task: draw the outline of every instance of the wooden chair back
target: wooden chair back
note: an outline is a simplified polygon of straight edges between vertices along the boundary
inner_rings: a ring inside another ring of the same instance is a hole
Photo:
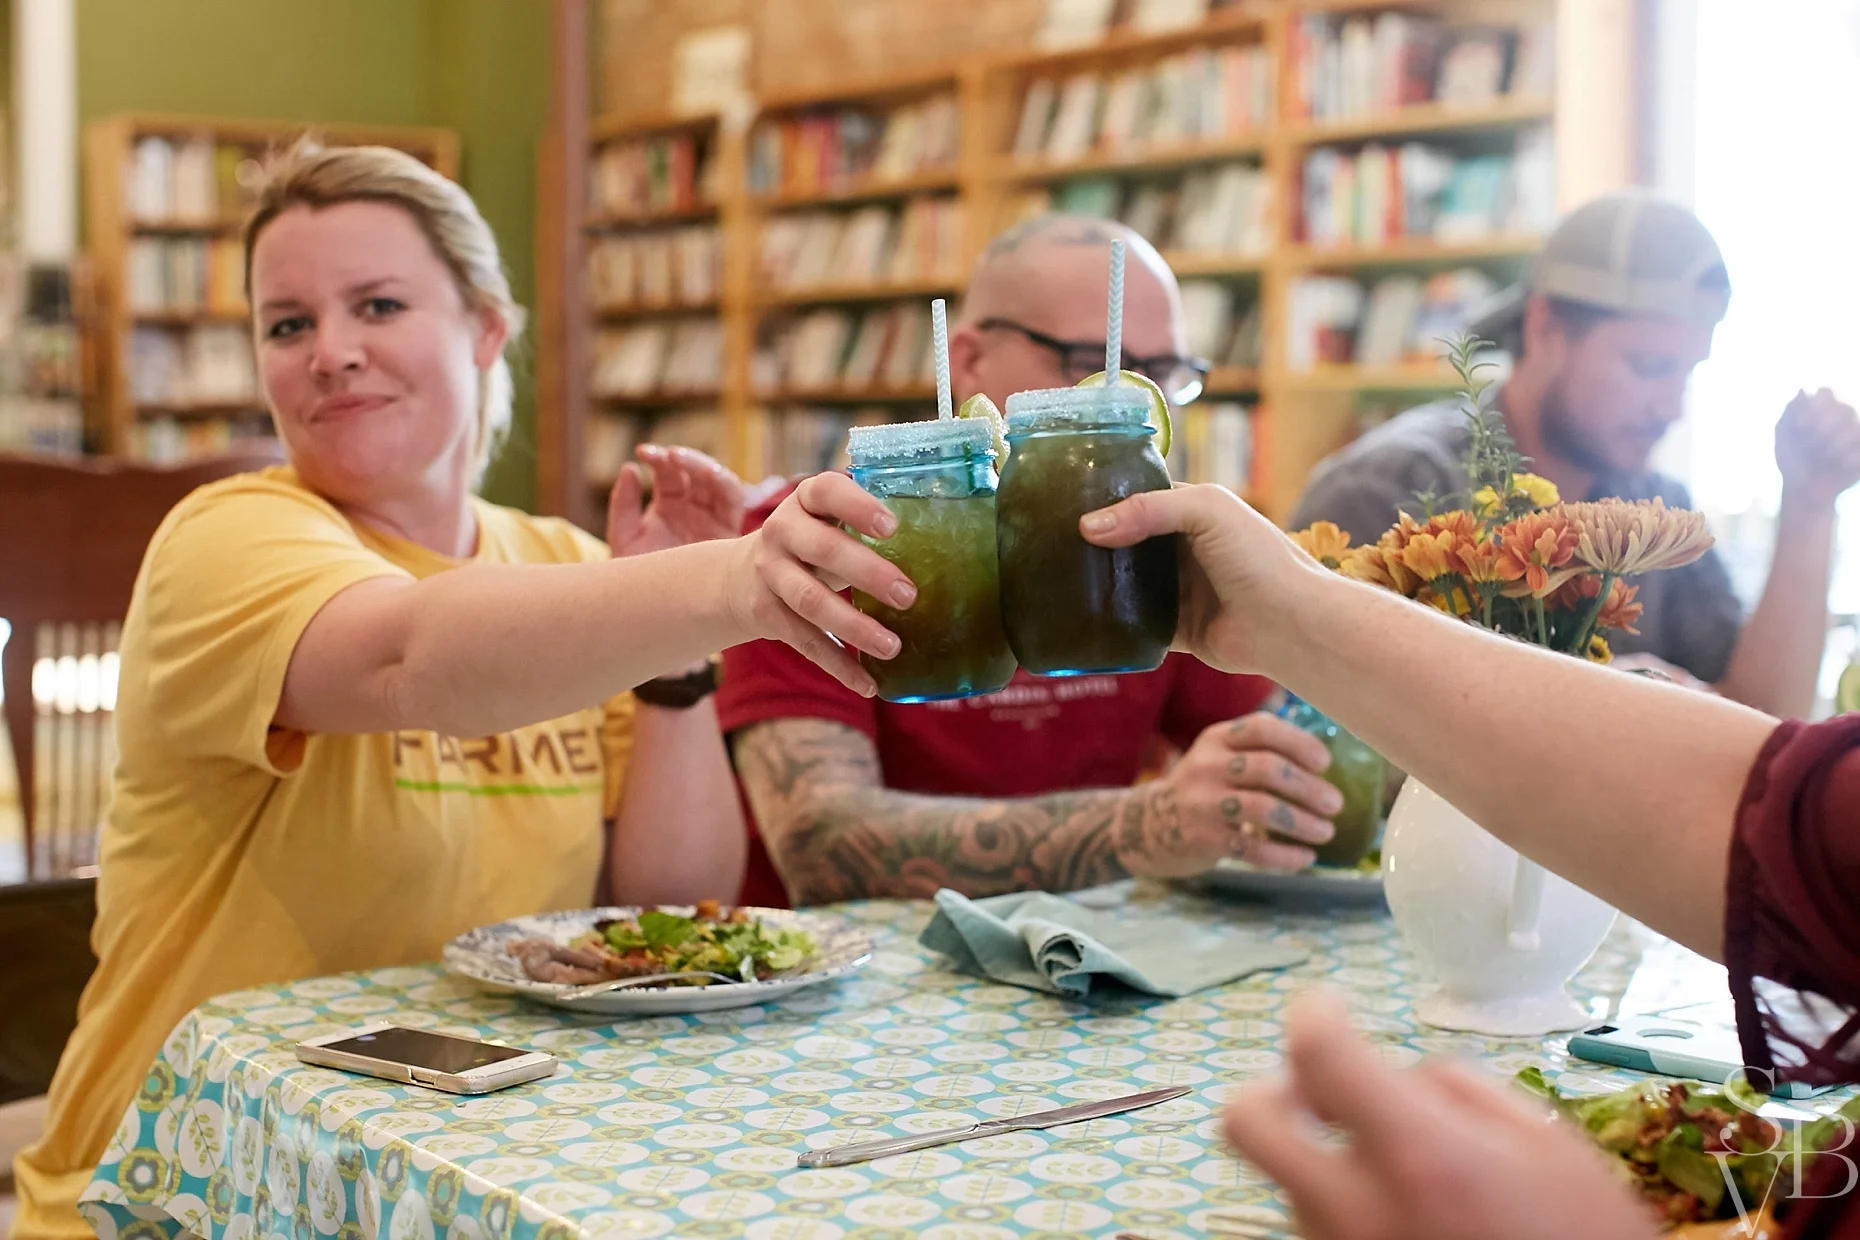
[[[26,829],[26,878],[60,877],[92,862],[115,751],[106,709],[117,636],[147,544],[167,512],[185,495],[207,482],[279,462],[275,449],[197,460],[175,467],[146,466],[103,459],[61,460],[0,455],[0,616],[11,623],[11,635],[0,658],[0,677]]]
[[[0,1105],[44,1094],[75,1023],[80,993],[96,967],[89,936],[95,916],[95,879],[83,878],[0,886],[0,955],[7,963],[0,971],[0,1010],[7,1014],[0,1022]]]

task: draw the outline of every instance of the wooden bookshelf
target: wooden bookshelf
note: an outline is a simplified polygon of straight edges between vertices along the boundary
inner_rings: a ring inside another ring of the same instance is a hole
[[[1391,148],[1416,140],[1462,157],[1508,152],[1517,135],[1572,114],[1587,117],[1581,142],[1556,143],[1554,173],[1558,210],[1624,183],[1633,164],[1634,117],[1596,126],[1592,64],[1598,51],[1632,42],[1626,7],[1597,0],[1507,0],[1502,16],[1474,0],[1281,0],[1218,11],[1199,27],[1147,34],[1116,29],[1095,45],[1055,51],[979,48],[958,64],[843,78],[816,91],[764,95],[729,150],[716,212],[724,234],[726,357],[717,398],[732,466],[752,482],[760,479],[774,418],[783,407],[884,408],[917,417],[903,407],[935,399],[926,384],[785,386],[760,391],[750,383],[758,342],[776,316],[799,316],[835,306],[872,310],[961,293],[959,278],[773,288],[760,276],[762,230],[786,212],[847,210],[927,196],[953,196],[966,214],[962,272],[982,244],[1034,196],[1086,179],[1169,186],[1180,178],[1236,163],[1256,167],[1271,195],[1263,246],[1223,249],[1164,248],[1164,256],[1180,278],[1230,284],[1238,301],[1258,296],[1263,351],[1257,367],[1216,366],[1208,377],[1205,400],[1242,402],[1254,409],[1250,497],[1273,516],[1286,516],[1311,467],[1355,432],[1362,402],[1423,396],[1451,385],[1443,369],[1427,361],[1380,368],[1331,364],[1293,373],[1287,361],[1292,290],[1308,275],[1349,275],[1369,285],[1389,274],[1429,275],[1471,267],[1494,279],[1510,278],[1539,243],[1537,236],[1499,234],[1461,242],[1412,237],[1379,244],[1314,247],[1302,241],[1299,202],[1307,154],[1332,146],[1348,157],[1370,144]],[[1359,15],[1387,10],[1438,15],[1454,25],[1560,24],[1553,95],[1503,95],[1481,103],[1426,103],[1334,120],[1295,119],[1296,23],[1312,14]],[[1091,146],[1073,158],[1015,157],[1023,95],[1030,83],[1145,70],[1199,49],[1256,49],[1274,75],[1268,115],[1232,129],[1148,145]],[[955,163],[888,178],[867,177],[752,194],[747,191],[754,125],[770,118],[816,116],[850,105],[875,112],[953,90],[957,98],[960,132]],[[545,507],[588,519],[580,464],[572,461],[541,481]],[[591,121],[583,155],[619,133],[712,122],[659,116]],[[544,409],[544,416],[583,417],[581,411]]]
[[[762,208],[783,210],[813,207],[851,206],[942,192],[953,192],[962,188],[962,177],[955,168],[933,170],[903,177],[863,177],[840,184],[812,190],[757,195],[752,201]]]
[[[250,399],[136,401],[131,372],[133,343],[137,329],[181,334],[207,325],[244,325],[249,317],[243,309],[200,307],[153,309],[131,305],[130,268],[134,247],[147,243],[237,246],[244,216],[219,164],[237,150],[241,159],[259,158],[309,133],[331,143],[386,145],[407,151],[449,177],[457,177],[460,147],[456,134],[445,129],[315,124],[225,117],[132,113],[91,121],[84,134],[86,240],[94,278],[96,312],[87,346],[96,367],[98,396],[88,413],[90,440],[97,453],[134,456],[138,428],[151,419],[200,420],[241,418],[259,422],[266,412],[255,387]],[[137,143],[155,137],[177,144],[208,142],[215,151],[217,208],[191,215],[146,217],[134,203]]]
[[[1210,370],[1204,385],[1204,396],[1224,396],[1257,393],[1261,391],[1263,383],[1261,372],[1255,368],[1245,368],[1234,366],[1217,366]]]
[[[1554,119],[1553,101],[1534,99],[1506,99],[1483,105],[1431,103],[1411,106],[1342,121],[1302,121],[1289,124],[1280,136],[1287,145],[1297,147],[1402,139],[1434,135],[1508,130]]]
[[[1371,246],[1347,246],[1325,247],[1293,246],[1282,250],[1275,259],[1278,264],[1291,269],[1342,269],[1387,266],[1412,266],[1416,267],[1471,264],[1525,259],[1535,252],[1542,240],[1540,236],[1499,236],[1464,242],[1446,242],[1423,239],[1412,239]]]
[[[952,275],[904,282],[865,284],[845,284],[813,285],[789,289],[773,289],[757,294],[757,304],[763,306],[783,306],[852,303],[920,298],[946,297],[960,290],[964,282],[962,277]]]
[[[1175,143],[1093,155],[1069,161],[1021,161],[1009,156],[995,160],[993,176],[998,180],[1013,183],[1031,183],[1063,180],[1081,176],[1115,173],[1126,175],[1153,170],[1158,171],[1186,167],[1195,164],[1224,162],[1260,155],[1266,140],[1262,135],[1244,134],[1235,137]]]

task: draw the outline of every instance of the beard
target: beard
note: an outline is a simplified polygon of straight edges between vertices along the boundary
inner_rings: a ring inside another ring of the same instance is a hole
[[[1539,412],[1539,429],[1545,446],[1554,454],[1587,473],[1597,474],[1620,468],[1618,464],[1610,459],[1604,449],[1573,415],[1563,379],[1559,378],[1549,384],[1542,397]]]

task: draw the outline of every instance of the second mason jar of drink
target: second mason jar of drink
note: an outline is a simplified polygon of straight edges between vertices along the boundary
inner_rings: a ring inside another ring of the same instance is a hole
[[[992,429],[985,419],[951,419],[855,428],[848,433],[851,474],[862,487],[884,501],[899,523],[891,538],[865,541],[904,572],[918,588],[914,605],[901,611],[855,590],[854,605],[892,630],[903,643],[899,654],[886,661],[860,655],[882,699],[897,702],[928,701],[990,693],[1007,686],[1017,667],[1002,630],[996,554],[996,478]]]
[[[1160,536],[1128,548],[1106,549],[1085,542],[1079,531],[1080,516],[1143,491],[1166,489],[1172,484],[1153,440],[1150,392],[1129,382],[1112,386],[1036,390],[1014,394],[1007,401],[1008,457],[1001,474],[997,519],[1003,619],[1008,641],[1022,668],[1048,676],[1145,671],[1160,666],[1175,635],[1178,611],[1177,538]]]

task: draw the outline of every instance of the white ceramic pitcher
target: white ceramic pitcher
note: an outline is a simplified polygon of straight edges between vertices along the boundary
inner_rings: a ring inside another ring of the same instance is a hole
[[[1606,939],[1616,911],[1596,897],[1521,857],[1416,779],[1409,778],[1390,811],[1383,846],[1383,880],[1393,919],[1425,973],[1440,986],[1416,1002],[1416,1017],[1438,1027],[1512,1037],[1538,1036],[1583,1027],[1590,1017],[1568,994],[1564,985]]]

